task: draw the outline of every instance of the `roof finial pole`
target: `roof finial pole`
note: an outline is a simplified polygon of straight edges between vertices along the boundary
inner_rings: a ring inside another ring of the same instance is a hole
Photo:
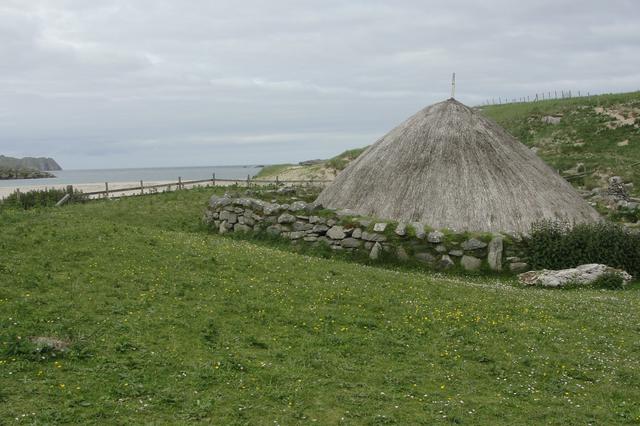
[[[455,72],[453,72],[452,77],[451,97],[453,100],[455,97]]]

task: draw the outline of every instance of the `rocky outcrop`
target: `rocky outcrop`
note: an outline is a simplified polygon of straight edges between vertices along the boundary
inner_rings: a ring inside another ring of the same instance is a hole
[[[546,124],[556,125],[560,124],[562,117],[552,116],[546,116],[542,117],[541,121]]]
[[[33,169],[12,169],[8,168],[0,167],[0,180],[17,179],[31,179],[52,178],[56,177],[53,174],[46,172]]]
[[[584,285],[592,283],[603,275],[612,273],[620,276],[625,284],[632,280],[631,275],[624,271],[601,264],[585,264],[574,268],[558,270],[549,270],[531,271],[523,273],[518,276],[518,280],[522,284],[530,286],[555,287],[562,287],[571,284]]]
[[[609,179],[609,185],[607,189],[607,193],[615,199],[618,200],[628,201],[630,200],[628,191],[621,177],[617,176],[614,176]]]

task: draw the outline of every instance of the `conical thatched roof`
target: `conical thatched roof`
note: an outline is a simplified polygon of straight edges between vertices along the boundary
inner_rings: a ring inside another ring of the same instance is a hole
[[[344,169],[319,196],[318,201],[327,207],[352,210],[358,214],[406,222],[421,222],[437,229],[522,233],[529,232],[531,223],[545,219],[558,219],[577,223],[598,221],[600,217],[563,178],[548,166],[528,148],[519,142],[496,123],[454,99],[450,99],[423,109],[380,139]]]

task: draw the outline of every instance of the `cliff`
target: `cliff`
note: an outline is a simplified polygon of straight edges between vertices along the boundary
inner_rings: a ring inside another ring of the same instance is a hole
[[[42,171],[48,171],[63,170],[54,159],[41,157],[36,158],[32,157],[18,158],[8,157],[0,154],[0,168],[7,169],[30,169]]]

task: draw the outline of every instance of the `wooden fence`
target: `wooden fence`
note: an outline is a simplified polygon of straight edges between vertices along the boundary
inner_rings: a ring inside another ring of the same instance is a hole
[[[183,180],[179,176],[177,181],[157,184],[145,185],[144,181],[140,180],[140,186],[120,188],[109,188],[109,183],[105,182],[105,189],[100,191],[82,192],[82,195],[91,198],[117,198],[127,196],[122,193],[135,192],[139,192],[139,194],[128,194],[131,195],[137,195],[152,194],[160,192],[169,192],[173,190],[181,190],[188,186],[200,185],[215,186],[219,183],[242,185],[246,186],[271,184],[276,185],[322,185],[331,182],[330,180],[280,180],[278,176],[273,179],[251,179],[249,174],[246,179],[234,179],[216,178],[215,172],[210,179],[192,180]],[[68,201],[74,190],[73,185],[67,185],[67,195],[60,200],[57,205],[62,205]],[[113,195],[115,194],[122,194],[124,195]],[[161,189],[165,191],[158,191]]]

